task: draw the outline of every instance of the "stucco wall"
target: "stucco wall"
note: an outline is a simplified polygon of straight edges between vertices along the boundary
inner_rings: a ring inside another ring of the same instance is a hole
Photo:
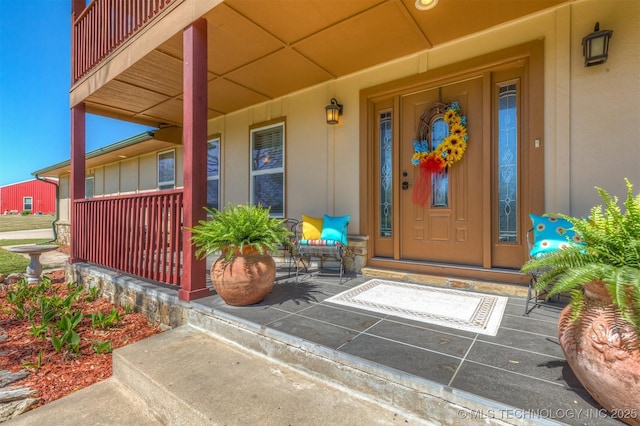
[[[640,73],[640,1],[591,1],[576,4],[572,9],[571,39],[575,44],[572,48],[572,67],[570,91],[570,148],[571,212],[576,215],[587,215],[590,206],[601,203],[593,186],[599,186],[621,197],[626,193],[624,178],[628,178],[635,185],[636,193],[640,191]],[[578,43],[582,37],[592,31],[596,21],[600,21],[600,28],[614,30],[610,43],[609,59],[605,64],[586,68],[584,66]]]
[[[350,233],[359,233],[358,221],[359,94],[362,89],[434,69],[487,53],[542,38],[545,48],[545,129],[542,141],[545,149],[545,202],[547,211],[583,215],[599,200],[593,185],[601,186],[621,195],[625,194],[623,177],[627,177],[640,188],[640,80],[637,75],[640,63],[640,2],[633,0],[590,0],[576,2],[445,45],[380,66],[224,117],[210,120],[209,133],[221,133],[225,154],[222,171],[223,202],[246,202],[248,198],[248,168],[249,126],[286,116],[286,185],[287,215],[293,217],[303,214],[352,214]],[[583,67],[581,39],[592,30],[597,20],[602,28],[615,30],[610,47],[610,59],[606,64],[588,68]],[[344,105],[344,114],[339,125],[329,127],[324,121],[324,108],[333,96]]]

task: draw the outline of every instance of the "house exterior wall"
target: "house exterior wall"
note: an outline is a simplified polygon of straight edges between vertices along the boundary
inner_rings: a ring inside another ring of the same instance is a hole
[[[70,221],[70,176],[68,175],[60,178],[59,183],[59,194],[60,200],[58,205],[59,209],[58,215],[59,217],[59,222],[66,223],[68,224]]]
[[[139,180],[139,189],[143,191],[148,190],[152,190],[157,188],[157,170],[157,158],[155,153],[151,153],[153,154],[146,155],[139,158],[138,166],[140,171]]]
[[[120,191],[122,193],[128,193],[137,191],[139,186],[138,177],[138,159],[131,159],[133,160],[124,161],[120,163],[120,177],[119,175]]]
[[[105,167],[100,167],[93,169],[86,176],[94,176],[94,196],[101,196],[105,194],[105,188],[104,184],[105,180],[105,176],[104,173]]]
[[[93,168],[87,170],[86,177],[94,177],[94,197],[128,194],[132,193],[157,190],[158,186],[157,169],[157,151],[137,157],[125,159],[121,161]],[[70,220],[70,200],[69,183],[70,175],[65,175],[60,177],[60,193],[59,222],[63,225],[68,225]],[[183,183],[182,172],[183,150],[181,146],[175,146],[176,187],[181,187]]]
[[[360,72],[209,121],[208,135],[220,134],[223,155],[220,166],[221,204],[247,202],[249,198],[250,127],[280,119],[286,123],[285,146],[286,216],[351,214],[350,234],[360,234],[359,142],[362,118],[360,92],[365,89],[407,77],[425,73],[475,57],[535,40],[544,40],[544,133],[541,144],[545,150],[545,193],[545,211],[587,216],[589,207],[600,202],[593,186],[597,185],[623,197],[625,176],[640,189],[640,80],[637,76],[640,60],[640,3],[634,0],[582,0],[563,5],[444,45]],[[92,170],[96,187],[95,196],[138,190],[153,190],[157,188],[157,153],[150,154]],[[583,66],[581,39],[593,30],[595,22],[600,22],[601,28],[614,30],[607,64],[587,68]],[[324,107],[333,96],[345,106],[339,125],[329,126],[324,122]],[[176,187],[182,186],[182,148],[176,147]],[[68,201],[61,213],[68,215]]]
[[[572,214],[586,216],[590,206],[602,204],[593,186],[599,186],[623,198],[626,193],[624,180],[626,176],[635,186],[635,190],[640,192],[640,78],[638,74],[640,67],[640,2],[635,1],[617,2],[594,1],[577,4],[572,10],[571,40],[575,41],[592,31],[595,22],[600,21],[600,29],[610,29],[614,31],[610,44],[609,59],[605,64],[588,68],[582,67],[582,56],[577,54],[579,46],[572,46],[571,79],[569,83],[570,99],[568,103],[570,144],[570,197]]]
[[[595,0],[572,3],[457,41],[282,98],[209,121],[209,134],[221,133],[225,156],[222,168],[223,202],[247,202],[249,195],[249,126],[280,118],[286,119],[286,216],[298,217],[302,214],[352,214],[349,232],[359,234],[359,177],[360,91],[369,87],[432,70],[484,54],[539,39],[544,39],[544,87],[545,129],[542,141],[545,151],[545,189],[545,211],[581,215],[587,215],[589,207],[600,202],[594,185],[601,186],[615,194],[624,195],[624,176],[640,189],[640,122],[637,118],[640,111],[640,80],[637,76],[640,59],[640,2],[632,0],[613,2]],[[602,29],[614,29],[608,63],[588,68],[583,67],[581,39],[591,31],[598,20]],[[333,96],[344,105],[344,114],[339,125],[329,126],[324,122],[323,109]]]
[[[7,212],[20,212],[24,210],[24,198],[29,196],[32,200],[32,213],[54,214],[56,210],[56,187],[52,184],[35,179],[26,181],[0,187],[0,214]],[[57,184],[57,182],[53,181],[52,182]]]

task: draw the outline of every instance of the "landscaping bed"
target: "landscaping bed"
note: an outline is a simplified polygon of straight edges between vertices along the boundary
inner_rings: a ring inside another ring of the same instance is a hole
[[[89,292],[74,284],[65,284],[63,271],[55,271],[47,274],[41,293],[24,295],[33,291],[24,282],[0,287],[0,369],[8,372],[29,371],[28,376],[10,384],[36,391],[34,395],[38,400],[32,407],[43,405],[111,376],[112,372],[112,350],[140,340],[161,332],[159,327],[149,322],[143,315],[115,305],[97,296],[97,292]]]

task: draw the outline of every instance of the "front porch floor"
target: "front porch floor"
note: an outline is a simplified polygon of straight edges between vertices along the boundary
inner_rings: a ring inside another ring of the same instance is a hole
[[[568,366],[558,342],[556,327],[562,303],[548,303],[532,310],[529,316],[523,316],[525,298],[520,296],[510,296],[497,335],[488,336],[332,304],[325,299],[369,280],[372,276],[350,275],[341,284],[337,277],[306,275],[297,282],[286,268],[281,268],[271,293],[259,304],[243,307],[228,306],[216,294],[188,303],[187,323],[192,326],[258,353],[380,402],[406,410],[420,417],[442,424],[463,424],[472,416],[476,424],[482,418],[490,424],[533,424],[612,425],[621,423],[607,415],[582,387]]]
[[[308,275],[297,284],[293,278],[282,274],[277,280],[273,290],[262,303],[246,307],[229,307],[216,295],[192,302],[193,308],[234,317],[248,326],[290,336],[302,347],[314,345],[356,361],[371,364],[393,375],[397,374],[410,381],[427,382],[455,394],[460,391],[498,404],[487,404],[484,413],[505,421],[538,417],[571,424],[621,424],[605,414],[579,383],[566,363],[557,338],[557,319],[563,303],[548,303],[524,316],[524,297],[510,296],[498,333],[495,337],[447,328],[327,303],[325,299],[371,279],[366,276],[352,276],[340,285],[337,278]]]

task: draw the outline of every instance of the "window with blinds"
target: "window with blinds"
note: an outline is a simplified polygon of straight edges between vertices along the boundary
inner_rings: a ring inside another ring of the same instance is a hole
[[[285,208],[284,191],[284,123],[275,124],[251,130],[251,169],[250,192],[252,204],[270,208],[271,215],[275,217],[284,217]]]

